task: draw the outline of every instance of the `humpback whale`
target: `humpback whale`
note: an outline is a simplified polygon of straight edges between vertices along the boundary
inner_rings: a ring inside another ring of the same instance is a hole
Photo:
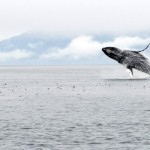
[[[130,74],[133,78],[133,69],[137,69],[139,71],[146,73],[150,75],[150,61],[143,55],[140,53],[144,51],[149,47],[150,43],[142,50],[138,51],[124,50],[114,47],[106,47],[102,48],[102,50],[106,55],[112,59],[116,60],[119,63],[123,65],[130,71]]]

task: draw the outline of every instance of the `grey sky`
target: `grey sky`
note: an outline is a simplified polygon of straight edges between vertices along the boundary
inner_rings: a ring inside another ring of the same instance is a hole
[[[25,31],[32,30],[38,30],[47,31],[54,34],[64,34],[68,35],[75,34],[93,34],[98,33],[96,34],[105,33],[125,33],[145,31],[150,29],[150,20],[149,22],[150,14],[150,10],[149,8],[150,4],[150,0],[0,0],[0,39],[3,39]]]

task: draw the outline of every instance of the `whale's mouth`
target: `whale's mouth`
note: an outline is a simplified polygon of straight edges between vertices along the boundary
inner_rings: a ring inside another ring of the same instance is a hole
[[[106,49],[104,48],[102,48],[103,53]]]
[[[102,48],[102,51],[106,54],[111,54],[112,53],[111,49],[106,48]]]

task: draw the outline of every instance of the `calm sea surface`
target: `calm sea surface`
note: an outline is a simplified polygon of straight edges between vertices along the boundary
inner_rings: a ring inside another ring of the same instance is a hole
[[[0,150],[150,150],[150,77],[142,73],[135,71],[135,77],[131,79],[125,68],[121,66],[112,66],[32,66],[1,66],[0,69]]]

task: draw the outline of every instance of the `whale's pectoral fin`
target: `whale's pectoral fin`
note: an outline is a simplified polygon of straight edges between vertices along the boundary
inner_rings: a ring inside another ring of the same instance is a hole
[[[127,71],[130,75],[131,78],[133,78],[133,70],[131,69],[127,69]]]
[[[127,67],[127,72],[129,72],[130,76],[133,77],[133,69],[129,67]]]
[[[130,68],[130,72],[132,77],[133,77],[133,70],[134,69]]]

